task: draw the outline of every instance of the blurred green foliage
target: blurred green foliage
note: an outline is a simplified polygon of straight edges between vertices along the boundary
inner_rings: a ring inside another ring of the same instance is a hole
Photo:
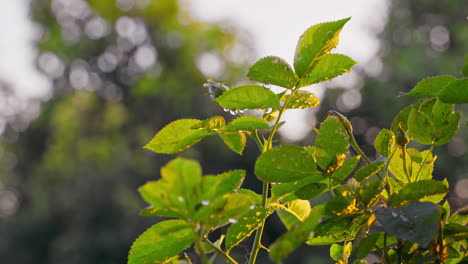
[[[216,76],[230,82],[238,81],[244,68],[242,59],[249,56],[248,39],[237,38],[236,28],[228,24],[216,25],[196,21],[173,0],[136,1],[132,7],[122,6],[123,1],[105,0],[93,1],[37,0],[32,2],[31,11],[33,17],[43,28],[43,38],[38,44],[41,54],[38,59],[38,65],[53,81],[53,98],[43,105],[42,113],[14,143],[7,143],[13,131],[6,129],[1,151],[13,157],[8,166],[0,166],[0,182],[15,193],[18,207],[13,215],[0,218],[0,257],[4,263],[125,263],[133,239],[156,220],[138,217],[139,211],[144,205],[136,189],[147,181],[158,179],[160,166],[169,158],[150,153],[142,148],[147,139],[165,124],[182,116],[205,118],[208,113],[223,112],[212,104],[202,85],[206,78],[203,73],[203,67],[211,67],[200,58],[211,55],[227,74]],[[235,154],[213,147],[223,142],[214,140],[184,154],[212,164],[209,172],[214,173],[222,168],[246,167],[228,163]]]

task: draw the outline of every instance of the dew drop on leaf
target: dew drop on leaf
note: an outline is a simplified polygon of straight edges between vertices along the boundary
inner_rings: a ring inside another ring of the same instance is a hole
[[[184,202],[184,198],[180,196],[178,198],[179,203],[180,202]]]
[[[256,205],[252,205],[248,208],[251,210],[255,209],[256,207]]]
[[[237,223],[239,221],[236,219],[232,218],[231,217],[228,221],[233,224]]]
[[[205,200],[200,203],[204,206],[205,206],[209,205],[210,201],[209,200]]]

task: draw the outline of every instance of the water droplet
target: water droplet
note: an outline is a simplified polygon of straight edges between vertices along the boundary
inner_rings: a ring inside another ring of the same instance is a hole
[[[237,110],[231,110],[229,111],[231,115],[237,115]]]
[[[398,213],[394,212],[396,211],[391,211],[393,212],[391,213],[393,217],[398,217]]]
[[[180,202],[184,202],[184,198],[180,196],[178,198],[179,203]]]
[[[295,181],[294,184],[297,185],[298,183],[298,181]]]
[[[197,224],[194,230],[196,232],[198,232],[201,228],[200,224]]]
[[[316,234],[314,232],[310,232],[309,234],[310,236],[314,236]]]
[[[227,108],[223,108],[223,109],[225,112],[229,112],[231,110]]]
[[[233,224],[235,224],[239,221],[236,219],[230,218],[228,221]]]
[[[267,114],[268,114],[272,113],[273,109],[270,107],[266,109],[265,112]]]
[[[204,206],[205,206],[209,205],[210,201],[209,200],[205,200],[200,203]]]
[[[251,210],[255,209],[256,207],[256,205],[252,205],[248,208]]]

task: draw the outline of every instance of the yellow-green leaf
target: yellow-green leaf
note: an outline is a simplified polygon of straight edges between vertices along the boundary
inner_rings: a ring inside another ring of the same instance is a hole
[[[257,61],[249,70],[247,75],[251,80],[266,84],[271,84],[290,89],[295,86],[297,77],[292,69],[288,63],[283,59],[278,57],[272,56],[268,56]]]
[[[244,85],[240,86],[234,87],[226,91],[220,96],[214,100],[221,106],[225,108],[232,109],[252,109],[271,108],[276,109],[280,107],[278,96],[270,90],[262,86],[258,85]]]
[[[155,152],[160,153],[172,154],[183,150],[198,142],[204,138],[215,133],[210,131],[198,129],[193,129],[194,126],[199,125],[202,121],[195,119],[181,119],[173,122],[169,124],[159,131],[153,138],[145,147],[146,148]]]
[[[319,83],[325,81],[330,80],[345,73],[349,72],[352,67],[357,63],[347,56],[340,54],[328,54],[321,57],[318,61],[315,66],[310,69],[310,72],[306,72],[300,81],[297,87],[302,87],[310,85],[315,83]]]
[[[302,78],[310,71],[321,58],[332,50],[338,44],[340,31],[346,22],[350,20],[350,18],[346,18],[338,21],[323,23],[315,25],[306,30],[301,36],[296,47],[294,59],[294,68],[298,76]]]
[[[286,108],[284,109],[294,109],[299,108],[297,109],[313,108],[319,105],[320,103],[320,99],[312,93],[308,92],[309,91],[298,90],[293,94],[291,99],[289,101],[284,107]]]

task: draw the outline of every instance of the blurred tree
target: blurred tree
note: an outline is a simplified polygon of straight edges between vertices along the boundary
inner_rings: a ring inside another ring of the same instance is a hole
[[[454,0],[442,2],[434,0],[420,1],[415,0],[409,1],[391,1],[388,24],[382,35],[381,63],[377,62],[373,67],[381,68],[380,74],[374,77],[366,76],[363,87],[355,87],[353,91],[360,91],[361,105],[355,109],[347,109],[346,102],[357,99],[352,94],[339,89],[335,90],[328,90],[324,100],[328,105],[322,104],[322,111],[326,111],[331,108],[337,108],[342,111],[349,111],[346,115],[350,118],[355,127],[355,131],[361,144],[368,145],[363,148],[373,155],[371,145],[380,128],[389,127],[393,119],[401,109],[406,106],[417,102],[417,100],[398,97],[399,93],[406,93],[424,78],[446,74],[462,77],[461,70],[464,63],[464,56],[467,52],[466,48],[468,41],[468,22],[465,14],[468,9],[468,1]],[[467,118],[467,106],[462,106],[464,116],[457,136],[450,144],[435,148],[438,158],[434,175],[439,179],[447,177],[453,189],[458,179],[467,178],[468,164],[468,131],[465,125]],[[468,201],[458,199],[452,191],[449,198],[453,206],[460,207]]]
[[[202,83],[210,76],[230,82],[238,81],[251,52],[248,47],[249,39],[228,23],[217,25],[202,23],[195,20],[174,0],[137,1],[119,0],[37,0],[32,2],[31,11],[34,18],[42,27],[43,35],[38,45],[41,52],[37,60],[38,66],[53,82],[53,98],[43,106],[41,114],[18,138],[15,120],[8,125],[2,138],[0,176],[0,255],[3,263],[125,263],[130,245],[139,234],[157,220],[138,216],[139,210],[145,207],[136,190],[145,182],[158,178],[160,166],[172,157],[153,154],[142,149],[157,130],[178,117],[204,118],[218,110],[202,89]],[[209,174],[246,165],[229,163],[235,154],[220,146],[221,141],[210,141],[184,154],[201,160]]]

